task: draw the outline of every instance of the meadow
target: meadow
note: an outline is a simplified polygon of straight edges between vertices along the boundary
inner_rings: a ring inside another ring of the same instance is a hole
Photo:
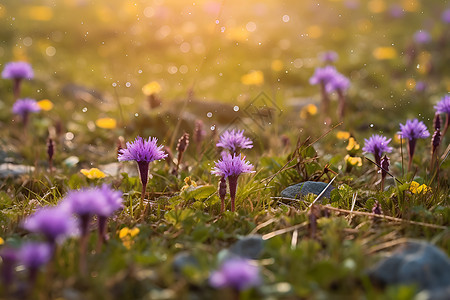
[[[407,243],[419,241],[440,250],[445,264],[450,253],[449,157],[450,81],[450,4],[445,1],[405,0],[242,1],[108,0],[32,0],[0,2],[0,235],[0,299],[420,299],[445,299],[450,292],[437,283],[433,290],[420,279],[381,282],[372,274],[377,265]],[[433,273],[449,286],[449,273]]]

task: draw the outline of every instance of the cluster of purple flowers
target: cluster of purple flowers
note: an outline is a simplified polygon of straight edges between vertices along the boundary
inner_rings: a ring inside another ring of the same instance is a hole
[[[425,124],[417,119],[412,120],[407,120],[405,124],[400,124],[400,129],[399,133],[400,137],[408,140],[408,144],[409,162],[408,169],[411,169],[412,161],[414,154],[417,140],[427,138],[431,135],[430,134]],[[381,160],[383,153],[390,153],[393,149],[387,145],[392,140],[380,135],[373,135],[369,139],[365,139],[365,145],[363,149],[364,152],[373,154],[376,162],[379,165],[381,165]],[[438,113],[443,112],[437,108],[445,107],[444,101],[446,100],[444,99],[435,107]]]
[[[322,105],[322,110],[325,115],[328,115],[329,105],[329,98],[328,94],[334,92],[338,94],[339,101],[338,104],[338,114],[340,119],[342,120],[344,116],[345,110],[345,93],[351,85],[349,79],[342,74],[338,72],[334,66],[317,67],[313,75],[309,80],[310,85],[315,85],[319,84],[321,86],[322,100],[321,107]]]
[[[37,103],[36,100],[29,98],[18,99],[20,95],[21,87],[21,82],[26,79],[30,80],[34,78],[34,73],[32,68],[30,64],[26,62],[11,62],[6,64],[2,72],[2,79],[8,79],[13,80],[13,91],[14,97],[16,101],[13,105],[12,112],[15,114],[20,116],[24,125],[27,126],[28,122],[28,117],[30,113],[40,112],[40,108]]]
[[[221,180],[219,186],[219,195],[221,199],[221,211],[223,212],[225,208],[225,204],[224,201],[226,193],[226,184],[225,180],[228,179],[228,183],[230,192],[231,204],[231,211],[235,212],[235,201],[238,178],[240,174],[253,172],[253,166],[249,162],[245,160],[245,156],[239,154],[239,150],[246,148],[248,149],[253,147],[252,141],[243,135],[244,131],[237,131],[233,130],[231,131],[227,131],[220,137],[220,141],[216,145],[217,147],[221,147],[228,150],[234,154],[226,153],[222,153],[222,158],[215,163],[215,167],[212,169],[211,173],[221,177]]]

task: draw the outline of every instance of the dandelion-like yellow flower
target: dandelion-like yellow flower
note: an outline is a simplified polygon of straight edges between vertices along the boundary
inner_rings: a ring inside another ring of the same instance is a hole
[[[346,140],[350,138],[350,132],[344,131],[338,131],[336,135],[337,138],[341,140]]]
[[[360,146],[353,137],[350,137],[348,143],[347,147],[346,148],[347,151],[350,151],[355,150],[355,151],[360,149]]]
[[[301,109],[300,113],[300,117],[301,119],[305,119],[309,117],[310,116],[316,115],[318,111],[317,106],[313,104],[308,104]]]
[[[127,228],[129,227],[123,227],[119,232],[119,237],[122,241],[122,243],[127,249],[131,249],[131,247],[134,243],[133,238],[137,235],[138,235],[140,231],[139,228],[135,227],[131,229]]]
[[[116,128],[117,124],[117,122],[115,119],[111,118],[100,118],[95,121],[97,127],[105,129],[112,129]]]
[[[4,243],[4,239],[0,237],[0,245],[3,245]]]
[[[93,168],[89,169],[82,169],[79,171],[89,179],[98,179],[106,177],[105,173],[104,173],[100,170],[97,168]]]
[[[262,71],[258,70],[256,71],[251,71],[250,73],[246,74],[241,77],[241,82],[245,85],[255,85],[259,86],[263,84],[264,82],[264,75]]]
[[[42,109],[40,110],[46,111],[50,111],[54,106],[52,102],[48,99],[44,99],[42,100],[37,102],[38,106]]]
[[[159,83],[155,81],[153,81],[143,86],[142,91],[144,95],[149,96],[151,95],[160,93],[162,88],[161,87]]]
[[[410,185],[410,189],[409,190],[414,194],[424,194],[432,191],[431,187],[428,187],[428,186],[424,184],[420,185],[418,182],[414,181],[412,181]]]
[[[346,155],[345,158],[344,158],[347,163],[353,166],[358,166],[358,167],[362,166],[362,161],[361,157],[353,157],[349,155]]]

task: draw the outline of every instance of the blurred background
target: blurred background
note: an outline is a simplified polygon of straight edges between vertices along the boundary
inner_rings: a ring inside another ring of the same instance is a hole
[[[22,95],[40,100],[49,99],[54,105],[38,126],[43,136],[51,124],[58,123],[76,135],[87,130],[113,139],[98,128],[116,129],[114,135],[157,135],[166,140],[174,139],[173,127],[177,124],[183,108],[183,119],[193,128],[193,119],[203,119],[210,130],[217,125],[225,126],[263,92],[284,115],[285,129],[280,125],[279,132],[308,124],[308,115],[317,114],[311,106],[305,111],[307,104],[318,105],[320,98],[319,88],[308,83],[316,67],[325,65],[320,56],[327,51],[335,51],[339,58],[333,63],[339,71],[350,79],[348,117],[345,124],[346,128],[374,129],[395,132],[406,117],[418,117],[430,124],[434,114],[432,106],[450,89],[450,23],[450,4],[446,1],[396,0],[321,0],[248,1],[102,0],[40,0],[3,1],[0,5],[0,68],[9,61],[22,60],[30,62],[35,70],[35,79],[24,84]],[[0,83],[0,120],[5,127],[11,120],[12,82],[3,79]],[[182,108],[188,95],[190,105]],[[97,122],[100,117],[105,123]]]

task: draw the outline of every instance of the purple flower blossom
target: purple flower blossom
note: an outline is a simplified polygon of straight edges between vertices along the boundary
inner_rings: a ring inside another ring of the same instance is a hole
[[[53,254],[53,249],[50,244],[44,243],[40,243],[30,242],[25,244],[20,248],[18,256],[21,263],[25,265],[25,267],[31,270],[35,270],[39,268],[49,262]]]
[[[445,95],[434,107],[434,108],[438,114],[450,114],[450,95]]]
[[[420,138],[426,138],[430,136],[430,133],[429,133],[425,124],[417,119],[413,119],[415,120],[407,120],[405,124],[406,125],[400,124],[400,133],[402,137],[402,138],[406,138],[410,140],[414,140]]]
[[[427,31],[423,30],[418,30],[414,35],[414,41],[419,44],[425,44],[430,42],[431,40],[431,36]]]
[[[423,81],[419,81],[417,82],[415,87],[416,91],[420,92],[424,92],[426,90],[427,86],[427,84]]]
[[[161,150],[163,147],[162,145],[158,146],[157,143],[157,138],[148,138],[148,140],[144,140],[142,137],[138,136],[134,142],[126,142],[127,149],[119,149],[118,161],[129,161],[133,160],[137,162],[144,162],[149,163],[156,160],[160,160],[168,156]]]
[[[399,4],[394,4],[390,6],[389,11],[390,15],[394,18],[400,18],[404,16],[405,12],[405,11],[401,5]]]
[[[243,135],[244,131],[245,130],[237,131],[233,130],[231,131],[225,131],[221,136],[218,143],[216,145],[217,147],[221,147],[229,150],[233,153],[237,152],[241,149],[249,149],[253,147],[252,141],[248,138]]]
[[[329,63],[335,62],[338,58],[339,57],[337,53],[334,51],[330,51],[332,50],[320,53],[319,57],[322,62]]]
[[[5,66],[2,72],[2,78],[7,79],[31,79],[34,77],[34,73],[30,64],[26,62],[10,62],[5,65]]]
[[[334,91],[341,92],[343,92],[349,88],[350,84],[350,82],[348,78],[341,74],[337,72],[334,76],[330,78],[326,85],[326,90],[329,94],[330,93]]]
[[[18,260],[17,254],[17,250],[12,248],[6,247],[7,248],[2,248],[0,251],[0,256],[2,260],[1,272],[0,273],[0,278],[2,282],[5,289],[8,289],[10,286],[14,281],[14,270],[16,266],[16,264]]]
[[[450,8],[448,9],[446,9],[442,14],[442,20],[443,22],[448,24],[449,22],[450,24]]]
[[[106,214],[103,214],[103,216],[110,216],[117,210],[123,207],[122,200],[122,193],[119,191],[112,189],[109,185],[105,184],[103,184],[100,189],[100,191],[106,199],[106,202],[108,207],[106,210]],[[97,213],[101,216],[102,216],[101,212]]]
[[[410,170],[412,165],[413,158],[417,139],[422,138],[426,138],[430,136],[430,134],[427,129],[426,125],[421,121],[415,120],[407,120],[405,124],[406,125],[400,124],[400,134],[402,138],[408,138],[408,147],[409,157],[408,170]]]
[[[228,182],[229,186],[231,202],[231,211],[235,212],[235,200],[237,187],[237,183],[239,175],[243,173],[248,173],[252,172],[253,166],[247,161],[245,161],[245,156],[233,154],[233,156],[227,153],[222,156],[222,159],[215,163],[215,167],[213,169],[211,173],[224,178],[228,178]]]
[[[381,157],[384,152],[388,153],[392,152],[392,147],[388,147],[388,143],[392,140],[385,137],[377,134],[373,134],[369,139],[365,139],[365,146],[363,147],[363,151],[368,153],[372,153],[374,155],[376,163],[380,165],[381,159]]]
[[[23,117],[29,113],[39,112],[41,110],[39,106],[36,101],[36,100],[28,98],[23,98],[25,99],[18,99],[13,105],[12,112]]]
[[[441,100],[441,101],[437,103],[434,107],[436,111],[437,114],[446,114],[446,119],[443,131],[442,132],[442,136],[445,136],[450,124],[450,97],[449,95],[445,95]]]
[[[121,161],[128,161],[133,160],[137,162],[142,186],[142,190],[140,204],[140,208],[142,211],[146,188],[148,181],[148,175],[149,163],[156,160],[160,160],[165,158],[168,154],[161,150],[164,146],[163,145],[157,146],[157,138],[148,138],[148,140],[144,140],[142,137],[138,136],[134,142],[126,142],[127,149],[119,149],[118,160]]]
[[[43,234],[49,240],[52,244],[58,240],[62,240],[68,236],[73,235],[76,231],[76,223],[71,215],[71,211],[66,208],[68,207],[60,206],[55,207],[49,207],[43,208],[37,211],[32,215],[25,220],[23,227],[30,232],[39,233]]]
[[[334,66],[326,66],[322,68],[316,68],[314,73],[312,77],[309,79],[309,83],[312,85],[322,84],[326,84],[335,76],[337,72]]]
[[[237,155],[232,155],[227,153],[222,156],[222,159],[215,163],[215,167],[213,169],[211,173],[219,176],[223,176],[226,178],[233,176],[238,176],[242,173],[248,173],[253,172],[253,166],[249,162],[245,160],[245,156]]]
[[[224,262],[220,269],[212,273],[209,279],[209,283],[215,288],[223,288],[227,287],[232,288],[239,291],[248,289],[260,285],[262,280],[261,280],[259,268],[253,264],[248,260],[240,258],[233,258],[235,259],[230,259]]]
[[[66,205],[72,212],[80,216],[100,214],[98,215],[107,215],[110,211],[109,206],[103,193],[97,188],[91,188],[87,189],[74,190],[70,190],[63,201],[62,206]]]

